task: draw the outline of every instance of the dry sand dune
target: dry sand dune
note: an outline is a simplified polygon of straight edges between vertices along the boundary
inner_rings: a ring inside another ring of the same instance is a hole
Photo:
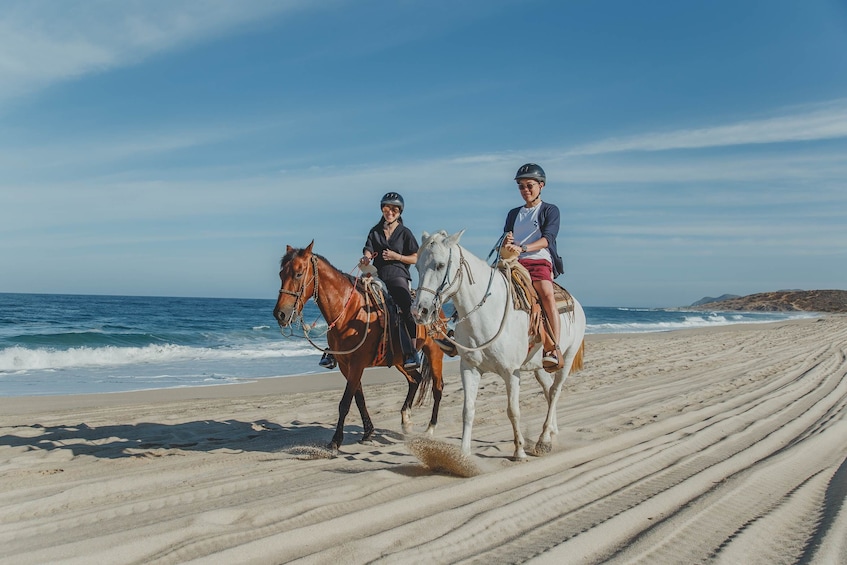
[[[505,414],[505,388],[499,376],[484,375],[477,410],[472,460],[463,463],[477,475],[465,479],[425,467],[412,451],[432,461],[455,461],[461,432],[461,390],[455,363],[448,365],[446,392],[436,439],[402,438],[399,413],[405,387],[398,373],[379,370],[366,375],[366,394],[377,431],[373,444],[361,446],[358,414],[352,412],[340,456],[330,459],[322,448],[332,434],[343,381],[338,375],[269,380],[251,385],[64,398],[0,399],[0,559],[4,563],[518,563],[847,563],[847,317],[833,316],[817,320],[646,335],[589,336],[585,370],[568,379],[558,412],[560,431],[553,453],[521,463],[510,461],[512,432]],[[544,414],[543,398],[533,378],[525,379],[522,390],[522,424],[529,440],[537,437]],[[417,428],[424,429],[429,408],[416,411]]]

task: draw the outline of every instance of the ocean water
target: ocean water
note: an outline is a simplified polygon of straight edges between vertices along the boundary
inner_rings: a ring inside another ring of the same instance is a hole
[[[0,294],[0,396],[81,394],[239,383],[262,378],[321,372],[325,371],[317,365],[321,354],[299,331],[284,336],[272,316],[274,300],[23,294]],[[643,308],[585,307],[589,333],[652,332],[740,323],[763,322],[814,316],[808,313],[768,313],[700,312]],[[311,300],[304,309],[304,318],[311,327],[309,335],[316,344],[325,345],[326,324]]]

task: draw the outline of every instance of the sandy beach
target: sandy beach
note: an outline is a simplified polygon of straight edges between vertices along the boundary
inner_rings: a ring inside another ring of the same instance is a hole
[[[559,433],[552,453],[523,462],[509,461],[513,449],[503,381],[495,374],[482,377],[470,465],[476,476],[461,477],[427,466],[414,453],[435,453],[450,461],[460,443],[462,394],[457,361],[447,363],[440,422],[433,439],[402,435],[399,412],[406,386],[398,371],[374,368],[365,375],[365,393],[377,432],[371,445],[358,444],[362,426],[355,408],[350,414],[341,453],[330,459],[322,448],[332,436],[344,380],[339,373],[272,379],[241,385],[78,396],[0,398],[0,563],[47,563],[471,563],[847,563],[847,317],[834,315],[807,320],[648,334],[588,336],[585,370],[567,379],[558,411]],[[522,425],[529,441],[536,439],[546,410],[539,386],[528,375],[521,388]],[[431,408],[425,405],[414,412],[416,431],[423,432]]]

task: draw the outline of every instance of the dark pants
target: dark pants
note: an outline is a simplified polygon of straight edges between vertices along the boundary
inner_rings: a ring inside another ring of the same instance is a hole
[[[412,302],[412,298],[408,280],[404,278],[394,278],[385,282],[389,293],[400,311],[401,320],[405,328],[406,332],[401,331],[401,344],[406,354],[415,352],[414,344],[410,341],[416,336],[416,325],[410,311]],[[404,332],[409,340],[404,339]]]

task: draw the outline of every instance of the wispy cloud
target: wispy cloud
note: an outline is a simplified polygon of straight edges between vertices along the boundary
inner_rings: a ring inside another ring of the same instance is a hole
[[[565,155],[586,155],[630,151],[656,151],[699,148],[821,140],[847,137],[847,100],[843,99],[797,109],[788,114],[753,120],[746,120],[735,123],[695,129],[686,129],[657,133],[650,133],[626,137],[615,137],[569,149]]]
[[[176,151],[207,146],[220,143],[234,143],[244,138],[295,123],[295,119],[287,120],[282,119],[262,123],[257,120],[250,122],[221,121],[207,124],[181,124],[174,126],[168,124],[136,129],[124,129],[118,132],[100,133],[83,132],[75,133],[73,143],[69,143],[67,138],[58,136],[54,139],[42,140],[24,145],[12,135],[0,135],[0,164],[9,175],[16,170],[31,176],[33,168],[63,167],[71,165],[81,169],[117,163],[129,159],[160,155]]]
[[[829,181],[839,181],[847,175],[847,158],[842,151],[829,150],[817,153],[749,155],[743,153],[729,156],[693,155],[685,159],[652,157],[634,162],[617,160],[612,155],[607,158],[587,160],[573,159],[547,167],[548,178],[551,174],[566,184],[606,184],[627,185],[631,184],[696,183],[769,182],[798,181],[822,183]]]
[[[0,104],[20,95],[37,90],[58,82],[135,63],[155,54],[178,48],[233,31],[244,25],[263,20],[273,14],[298,9],[307,4],[299,0],[278,1],[270,0],[255,0],[248,3],[234,3],[222,0],[202,2],[184,2],[176,0],[127,0],[120,2],[97,0],[58,3],[47,0],[9,0],[0,5]]]

